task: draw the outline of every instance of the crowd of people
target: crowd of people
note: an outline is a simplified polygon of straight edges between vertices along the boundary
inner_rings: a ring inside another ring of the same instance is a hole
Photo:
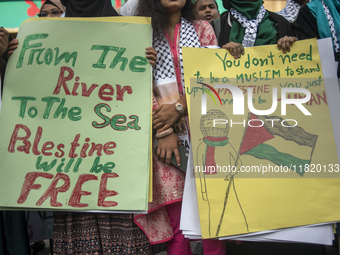
[[[181,164],[178,146],[184,139],[190,144],[189,134],[190,130],[187,114],[181,47],[201,47],[214,45],[227,50],[235,58],[242,58],[245,47],[274,44],[285,53],[290,51],[290,48],[295,41],[310,38],[319,38],[332,37],[335,59],[339,61],[340,55],[339,43],[340,29],[340,0],[288,0],[284,9],[277,13],[266,10],[262,0],[222,0],[226,12],[220,14],[215,0],[130,0],[117,11],[113,8],[110,0],[46,0],[40,10],[38,17],[103,17],[125,15],[147,16],[152,18],[153,38],[152,45],[146,49],[146,56],[153,68],[153,118],[152,122],[154,131],[153,148],[159,145],[153,156],[153,202],[149,203],[148,215],[62,212],[54,212],[53,254],[153,254],[154,244],[167,243],[167,255],[192,255],[190,239],[186,239],[179,228],[185,173],[175,166],[170,164],[172,154],[176,155],[177,165]],[[0,212],[0,254],[8,254],[21,255],[30,254],[26,233],[24,212],[16,212]],[[0,69],[2,85],[7,60],[19,44],[18,40],[11,38],[6,30],[0,27]],[[202,241],[202,248],[196,253],[208,255],[222,255],[227,253],[226,247],[227,242],[213,239],[206,239]],[[285,254],[325,254],[324,248],[306,246],[304,253],[294,248]],[[174,178],[165,182],[161,177],[165,171],[171,172]],[[150,232],[157,229],[157,234]],[[243,254],[260,254],[255,252]],[[159,220],[155,222],[155,214]]]

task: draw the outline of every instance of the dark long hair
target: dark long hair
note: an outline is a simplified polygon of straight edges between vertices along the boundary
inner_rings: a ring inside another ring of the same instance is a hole
[[[160,2],[160,0],[139,0],[138,3],[136,13],[137,16],[141,16],[150,17],[152,18],[152,26],[154,30],[155,31],[153,31],[155,35],[159,35],[162,31],[162,30],[167,28],[167,16],[165,11]],[[194,7],[192,0],[186,0],[185,6],[182,8],[181,13],[182,17],[189,21],[193,21],[195,18],[193,10],[193,5]]]

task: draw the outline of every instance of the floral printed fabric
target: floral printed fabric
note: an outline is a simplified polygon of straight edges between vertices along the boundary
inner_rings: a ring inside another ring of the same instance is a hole
[[[85,254],[94,255],[99,254],[140,254],[151,255],[152,251],[151,247],[144,233],[133,221],[133,215],[129,214],[98,213],[54,212],[53,248],[53,255]]]
[[[171,203],[177,202],[182,200],[185,177],[184,173],[175,166],[165,164],[157,158],[153,150],[153,202],[149,203],[148,214],[144,215],[135,215],[135,221],[146,234],[151,244],[154,244],[169,241],[173,236],[173,230],[168,215],[164,206]],[[193,25],[195,29],[202,47],[210,45],[218,45],[217,40],[212,26],[206,21],[195,21]],[[157,101],[154,97],[153,103],[155,108],[158,105]],[[153,149],[155,148],[155,139],[153,139]],[[178,70],[181,72],[175,72],[180,74],[183,70]],[[179,48],[179,43],[175,45]]]

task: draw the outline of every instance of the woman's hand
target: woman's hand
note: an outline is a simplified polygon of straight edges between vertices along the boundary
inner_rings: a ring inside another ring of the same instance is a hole
[[[152,120],[153,128],[158,131],[161,132],[171,127],[177,122],[181,115],[180,113],[176,111],[175,104],[162,104],[164,105],[160,105],[155,108],[152,116]]]
[[[171,134],[165,137],[157,139],[158,143],[158,147],[156,153],[156,154],[158,158],[159,159],[167,164],[171,165],[171,159],[172,153],[174,153],[176,158],[177,164],[179,166],[181,165],[180,158],[179,150],[178,149],[178,145],[181,145],[181,141],[179,137],[174,133],[171,133]]]
[[[297,38],[295,37],[287,36],[283,36],[285,37],[280,38],[277,43],[277,46],[280,51],[282,48],[283,53],[285,53],[290,52],[290,48],[292,44],[296,41],[297,41]]]
[[[0,27],[0,57],[5,53],[8,47],[9,34],[7,30],[2,27]]]
[[[18,43],[18,39],[14,39],[9,43],[8,48],[7,58],[9,58],[13,53],[15,49],[17,49],[19,41]]]
[[[147,47],[146,50],[146,58],[150,61],[148,62],[152,65],[153,69],[155,67],[155,63],[157,60],[157,54],[156,50],[152,47]]]
[[[187,111],[186,96],[184,95],[176,102],[180,103],[183,107],[183,113],[181,114],[176,110],[175,103],[171,104],[166,104],[157,106],[154,110],[153,112],[152,119],[153,128],[159,132],[162,132],[171,127],[181,118],[182,114],[187,116]]]
[[[223,49],[227,49],[232,56],[236,59],[241,57],[241,55],[244,55],[244,48],[242,44],[233,42],[231,42],[222,46]]]

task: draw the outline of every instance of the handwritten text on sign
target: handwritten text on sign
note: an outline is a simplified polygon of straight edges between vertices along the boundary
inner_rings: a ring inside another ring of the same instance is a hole
[[[16,74],[30,72],[34,78],[25,80],[25,86],[30,88],[25,93],[20,85],[4,96],[11,95],[9,104],[13,114],[10,123],[13,127],[8,139],[3,136],[3,140],[8,140],[6,151],[16,157],[26,154],[27,158],[23,184],[15,202],[21,206],[64,207],[92,209],[106,207],[117,207],[120,211],[135,207],[127,203],[120,209],[118,196],[127,197],[132,194],[123,186],[139,176],[129,178],[125,169],[133,169],[133,164],[126,162],[134,158],[140,160],[144,157],[143,162],[144,167],[139,170],[144,175],[142,184],[137,184],[144,199],[143,207],[145,207],[147,196],[149,130],[150,126],[150,66],[144,54],[148,39],[144,39],[144,46],[137,49],[123,40],[112,40],[110,45],[91,42],[93,38],[84,39],[80,48],[70,47],[71,43],[55,42],[55,34],[43,33],[29,33],[22,40],[22,45],[13,56],[16,61],[9,69],[7,83],[15,84]],[[134,151],[134,145],[126,140],[130,137],[136,139],[138,144],[145,144],[144,156]],[[144,99],[137,108],[132,105],[137,96]],[[98,198],[96,204],[85,198],[96,194]],[[7,118],[6,99],[5,102],[2,117]],[[113,196],[117,197],[117,201],[112,201]],[[145,30],[149,31],[149,26],[145,25]],[[120,27],[119,23],[110,23]],[[50,198],[50,204],[44,202]],[[11,202],[11,207],[17,206]],[[93,181],[99,181],[95,185]],[[58,133],[54,132],[57,127]],[[84,21],[77,24],[82,25]]]

